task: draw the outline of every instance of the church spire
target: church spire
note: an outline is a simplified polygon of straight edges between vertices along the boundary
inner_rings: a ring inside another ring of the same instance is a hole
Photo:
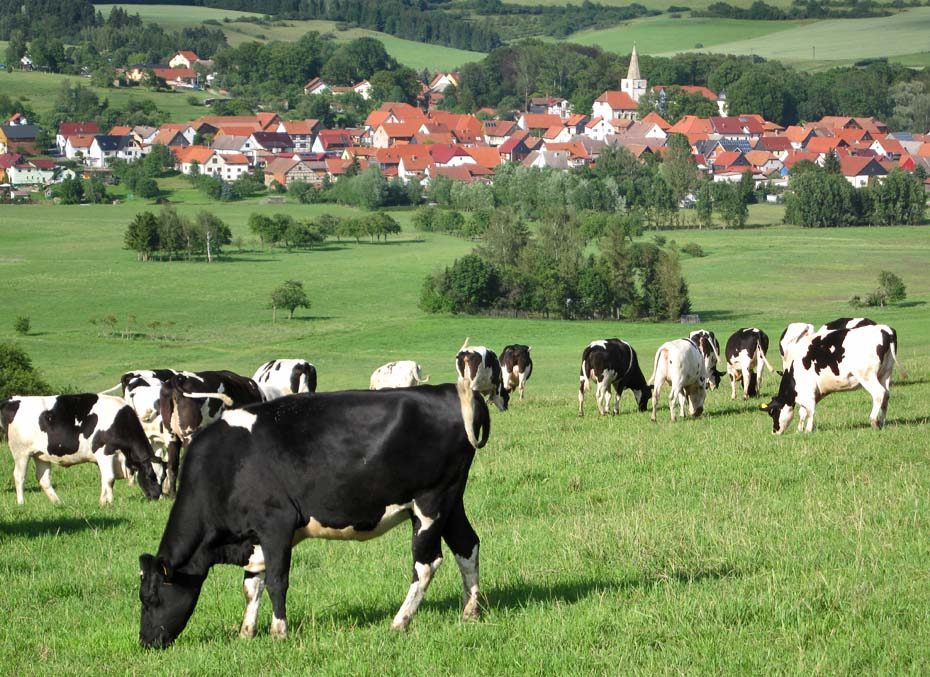
[[[636,47],[634,42],[626,80],[640,80],[641,78]]]

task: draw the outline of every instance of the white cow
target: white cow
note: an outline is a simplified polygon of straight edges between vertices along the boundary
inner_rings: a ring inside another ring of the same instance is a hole
[[[252,378],[259,387],[265,401],[292,394],[311,392],[315,392],[317,387],[317,373],[314,365],[303,359],[277,359],[265,363],[257,370]]]
[[[872,397],[873,405],[869,420],[873,428],[882,428],[886,417],[892,370],[896,364],[906,379],[906,373],[897,361],[897,339],[895,330],[886,325],[870,324],[851,329],[823,329],[796,342],[790,349],[791,358],[782,378],[778,394],[768,403],[759,406],[769,413],[773,421],[773,434],[783,434],[791,422],[796,407],[800,409],[798,431],[813,431],[815,404],[830,393],[863,387]]]
[[[372,374],[370,380],[370,390],[378,390],[388,388],[415,387],[429,381],[429,376],[423,378],[421,365],[411,360],[402,360],[390,362],[379,367]]]
[[[656,405],[662,385],[666,383],[670,383],[669,406],[672,423],[676,421],[675,402],[678,401],[680,415],[684,417],[684,405],[686,398],[689,405],[689,413],[696,417],[702,414],[706,395],[707,383],[707,376],[705,364],[701,350],[689,339],[679,339],[662,344],[656,353],[654,360],[654,371],[648,383],[654,386],[651,421],[656,422]]]

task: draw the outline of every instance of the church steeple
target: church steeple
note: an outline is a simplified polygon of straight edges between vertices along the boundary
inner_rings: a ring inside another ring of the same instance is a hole
[[[638,102],[641,97],[646,93],[647,85],[646,80],[641,77],[637,52],[635,42],[631,54],[627,77],[621,80],[621,91],[627,93],[633,100]]]

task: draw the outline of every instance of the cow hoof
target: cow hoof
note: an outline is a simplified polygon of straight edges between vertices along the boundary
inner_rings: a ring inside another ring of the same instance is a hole
[[[256,627],[253,623],[248,625],[244,624],[240,627],[239,636],[242,639],[250,639],[256,636]]]
[[[271,622],[270,633],[272,638],[278,640],[283,640],[287,639],[287,627],[286,620],[280,619],[273,617]]]
[[[410,617],[404,617],[399,619],[395,619],[392,623],[389,629],[393,632],[401,632],[406,631],[409,625],[410,621]]]
[[[463,622],[475,621],[480,618],[480,610],[476,601],[473,605],[466,605],[463,614],[462,618]]]

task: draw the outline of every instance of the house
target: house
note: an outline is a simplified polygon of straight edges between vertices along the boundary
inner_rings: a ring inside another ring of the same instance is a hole
[[[308,120],[284,121],[278,122],[275,132],[287,134],[292,140],[295,152],[310,152],[317,133],[323,127],[318,119],[306,119]]]
[[[107,167],[110,161],[114,159],[125,160],[129,162],[139,159],[142,155],[142,151],[131,135],[120,136],[100,135],[95,135],[84,161],[87,165],[100,168]]]
[[[427,92],[432,93],[443,93],[449,87],[458,87],[458,73],[453,72],[451,73],[437,73],[427,86]]]
[[[521,162],[536,148],[537,140],[530,136],[529,132],[523,131],[514,134],[498,147],[498,151],[502,158],[511,162]]]
[[[305,95],[311,95],[322,94],[331,91],[331,87],[319,77],[315,77],[304,85],[303,90]]]
[[[593,139],[601,141],[614,134],[614,128],[606,119],[599,117],[592,117],[585,125],[583,134]]]
[[[412,122],[384,123],[377,128],[372,136],[372,146],[379,148],[384,148],[392,146],[399,143],[410,143],[418,132],[419,124],[416,120]]]
[[[6,173],[9,168],[19,164],[23,163],[24,159],[22,155],[17,153],[8,153],[0,155],[0,183],[6,182],[7,178]]]
[[[432,159],[425,146],[421,148],[416,146],[408,147],[413,152],[406,152],[402,153],[398,164],[397,174],[406,185],[410,180],[421,181],[427,177],[427,170],[432,164]]]
[[[330,156],[335,156],[339,155],[347,148],[353,145],[352,137],[346,130],[336,129],[333,130],[323,129],[318,134],[312,145],[312,152],[317,153],[325,153]]]
[[[212,149],[206,146],[200,145],[190,145],[183,147],[175,148],[174,152],[176,159],[175,168],[183,174],[192,174],[195,163],[200,174],[209,174],[203,168],[206,163],[214,153]]]
[[[204,162],[201,168],[202,173],[214,176],[228,182],[234,181],[249,173],[250,169],[250,164],[248,159],[243,153],[228,153],[222,154],[214,150],[209,158]]]
[[[434,165],[427,167],[427,177],[432,180],[437,177],[442,176],[451,180],[468,183],[478,182],[489,183],[494,173],[491,169],[476,164],[447,167],[441,167]]]
[[[546,130],[542,136],[543,143],[547,145],[550,143],[566,143],[574,134],[573,129],[562,126],[555,126]]]
[[[856,188],[860,188],[874,182],[879,180],[888,174],[888,170],[879,163],[875,158],[867,157],[845,156],[839,156],[841,171],[845,178]]]
[[[497,148],[493,147],[468,147],[463,149],[472,157],[476,164],[486,168],[493,169],[503,162],[501,156]]]
[[[265,183],[268,187],[274,180],[287,188],[295,182],[303,182],[311,184],[319,184],[322,180],[310,162],[304,161],[298,154],[290,157],[279,157],[269,162],[265,169]]]
[[[763,126],[756,117],[752,116],[744,115],[742,116],[713,117],[709,118],[712,130],[712,134],[717,138],[728,139],[756,139],[761,137],[764,132]]]
[[[764,136],[759,139],[755,147],[756,150],[760,150],[768,152],[772,154],[779,159],[783,159],[792,148],[791,142],[786,135],[780,135],[778,136]]]
[[[151,69],[155,76],[163,79],[168,86],[178,88],[194,88],[198,86],[198,76],[195,71],[190,68],[155,68]]]
[[[541,137],[550,129],[554,127],[560,128],[563,127],[563,120],[559,115],[528,113],[521,113],[517,120],[517,124],[518,128],[528,131],[534,136]]]
[[[247,139],[242,152],[248,157],[252,164],[259,164],[259,160],[270,155],[277,155],[283,153],[290,153],[294,151],[294,143],[288,134],[275,132],[253,132]]]
[[[635,120],[638,113],[638,103],[626,92],[615,90],[607,90],[598,97],[593,103],[591,116],[602,118],[606,120],[621,119]]]
[[[75,134],[67,137],[63,151],[63,155],[70,160],[77,160],[83,162],[85,158],[89,156],[90,148],[94,140],[94,135]]]
[[[52,160],[34,159],[36,160],[27,160],[9,167],[6,172],[7,182],[12,186],[45,186],[60,179],[59,174],[63,171],[67,171],[74,177],[73,171],[56,166]]]
[[[568,170],[570,167],[570,153],[565,150],[557,150],[553,151],[545,150],[533,150],[522,162],[523,166],[529,168],[537,168],[541,169],[546,167],[561,170]]]
[[[0,154],[14,152],[24,154],[35,154],[41,151],[36,146],[36,140],[40,132],[39,127],[31,124],[8,124],[4,125],[0,125]]]
[[[753,150],[744,154],[744,157],[749,164],[753,168],[754,172],[768,175],[774,172],[780,172],[784,164],[770,152],[763,150]]]
[[[168,66],[173,69],[192,69],[195,63],[199,62],[201,60],[195,52],[182,50],[183,51],[177,51],[168,63]]]
[[[568,165],[572,168],[576,168],[584,166],[591,162],[591,158],[583,144],[579,142],[570,142],[563,143],[547,143],[544,148],[548,151],[565,151],[569,153]]]
[[[562,118],[568,118],[571,113],[571,105],[569,101],[561,97],[549,96],[544,97],[535,97],[530,99],[529,106],[529,112],[532,113],[558,115]]]
[[[669,136],[657,122],[643,120],[636,122],[627,129],[625,133],[634,136],[638,136],[649,139],[655,139],[659,141],[664,141]]]
[[[64,122],[60,123],[56,137],[56,147],[59,154],[65,154],[65,147],[68,137],[75,135],[94,135],[102,133],[97,123],[90,121],[83,122]]]
[[[476,164],[475,159],[463,148],[457,145],[442,145],[435,144],[425,147],[433,163],[438,167],[444,167],[459,166],[467,164]]]
[[[371,96],[372,86],[367,79],[364,79],[351,86],[352,91],[360,95],[365,100],[369,100]]]
[[[164,145],[173,148],[187,146],[192,144],[195,135],[190,127],[180,124],[166,123],[161,126],[157,132],[145,146],[150,147],[153,145]]]
[[[249,136],[220,134],[213,138],[210,144],[211,149],[218,154],[222,155],[243,154],[245,147],[249,140]]]

